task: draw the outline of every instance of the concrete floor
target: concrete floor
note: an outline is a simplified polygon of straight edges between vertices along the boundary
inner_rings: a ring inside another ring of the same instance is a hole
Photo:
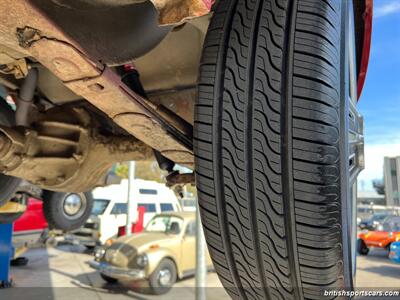
[[[29,250],[25,255],[29,260],[29,265],[21,267],[12,267],[11,272],[11,276],[15,284],[15,288],[8,290],[0,291],[0,299],[14,300],[19,298],[22,294],[29,293],[29,300],[42,300],[46,299],[51,300],[106,300],[110,299],[114,300],[139,299],[137,300],[166,299],[195,299],[195,281],[194,277],[182,280],[176,283],[174,287],[168,294],[160,296],[147,295],[136,293],[127,287],[119,285],[111,285],[102,280],[97,271],[92,269],[88,266],[87,262],[93,259],[92,255],[86,252],[84,247],[72,245],[65,245],[55,248],[39,248]],[[207,300],[217,300],[230,299],[221,285],[216,274],[212,272],[207,275]]]
[[[358,256],[357,262],[356,286],[359,288],[388,288],[388,289],[392,288],[400,289],[400,264],[395,263],[389,260],[387,256],[387,251],[378,249],[373,249],[375,250],[371,250],[368,256]]]
[[[16,288],[0,291],[0,298],[10,300],[19,299],[23,295],[29,294],[29,300],[96,300],[117,300],[136,299],[140,300],[155,299],[194,299],[195,295],[194,285],[195,281],[193,277],[178,282],[168,294],[161,296],[152,296],[136,293],[125,287],[105,284],[97,272],[88,266],[87,262],[93,258],[89,253],[85,253],[84,248],[79,246],[64,245],[57,248],[39,248],[30,250],[25,254],[29,261],[29,265],[22,267],[12,267],[11,272]],[[358,288],[400,288],[400,264],[393,263],[387,259],[385,251],[371,251],[367,257],[358,257],[358,266],[356,282]],[[207,277],[208,288],[207,292],[208,300],[220,300],[229,299],[221,285],[215,273],[209,273]]]

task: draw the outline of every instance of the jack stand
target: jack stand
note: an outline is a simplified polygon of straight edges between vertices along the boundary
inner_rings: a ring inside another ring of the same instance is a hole
[[[0,224],[0,288],[8,288],[12,287],[12,281],[9,277],[10,263],[11,258],[13,257],[13,253],[14,249],[12,245],[13,223],[9,224]]]

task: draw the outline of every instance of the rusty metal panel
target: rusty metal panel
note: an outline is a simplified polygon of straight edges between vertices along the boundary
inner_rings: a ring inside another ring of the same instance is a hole
[[[65,83],[71,90],[81,95],[101,110],[105,112],[120,126],[142,141],[177,163],[191,165],[193,161],[192,153],[187,148],[176,141],[170,136],[166,132],[156,120],[152,119],[146,111],[134,101],[134,97],[141,98],[130,90],[121,82],[119,77],[108,68],[98,77]],[[157,108],[149,102],[148,103],[153,109]]]
[[[83,78],[87,78],[99,76],[102,71],[98,68],[82,54],[70,45],[65,43],[50,39],[42,38],[40,40],[33,42],[29,49],[31,54],[55,75],[64,82],[76,80]]]
[[[45,66],[64,82],[68,88],[100,109],[123,128],[148,145],[157,150],[175,162],[189,165],[193,165],[193,156],[192,152],[166,132],[165,128],[146,111],[137,101],[138,95],[132,92],[127,92],[128,88],[121,82],[118,76],[108,69],[104,71],[104,67],[90,60],[81,49],[53,24],[36,10],[29,2],[21,0],[10,1],[6,0],[0,0],[0,43],[17,51],[32,57]],[[31,35],[21,35],[21,30],[28,29],[33,30]]]
[[[159,13],[159,23],[163,25],[168,24],[178,24],[183,22],[189,19],[202,16],[207,14],[210,12],[211,6],[214,1],[210,0],[151,0],[151,1],[157,9]]]

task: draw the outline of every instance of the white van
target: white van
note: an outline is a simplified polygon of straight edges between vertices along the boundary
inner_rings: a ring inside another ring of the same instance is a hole
[[[181,206],[183,211],[191,212],[195,212],[196,210],[196,198],[184,198],[180,200]]]
[[[92,214],[83,227],[66,235],[66,240],[76,244],[82,244],[88,247],[92,247],[103,244],[110,238],[116,237],[125,231],[127,212],[128,186],[128,180],[122,180],[120,184],[97,188],[92,191],[94,202]],[[173,211],[177,212],[182,211],[181,207],[173,191],[163,184],[152,181],[148,181],[137,179],[134,183],[131,193],[133,202],[131,207],[132,223],[137,223],[138,219],[137,211],[139,207],[144,207],[143,226],[147,225],[154,215],[162,212]]]
[[[164,212],[174,211],[177,212],[183,211],[182,210],[181,206],[176,196],[172,190],[163,184],[158,183],[150,181],[140,180],[135,180],[134,190],[132,192],[134,202],[138,207],[131,207],[135,213],[139,207],[144,207],[145,212],[144,217],[143,226],[146,226],[148,222],[152,219],[154,215]],[[138,214],[133,214],[136,216]]]

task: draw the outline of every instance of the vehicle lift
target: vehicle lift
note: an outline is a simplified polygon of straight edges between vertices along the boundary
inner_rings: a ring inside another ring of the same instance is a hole
[[[14,257],[18,254],[18,256],[21,254],[19,250],[14,248],[12,243],[13,227],[13,222],[8,224],[0,224],[0,288],[8,288],[12,286],[12,281],[10,278],[10,264]],[[0,214],[16,214],[20,213],[24,211],[26,207],[24,206],[10,201],[5,205],[0,208]]]
[[[12,244],[13,224],[0,224],[0,288],[4,288],[11,287],[12,283],[9,276],[10,264],[11,260],[14,255],[14,249]]]

